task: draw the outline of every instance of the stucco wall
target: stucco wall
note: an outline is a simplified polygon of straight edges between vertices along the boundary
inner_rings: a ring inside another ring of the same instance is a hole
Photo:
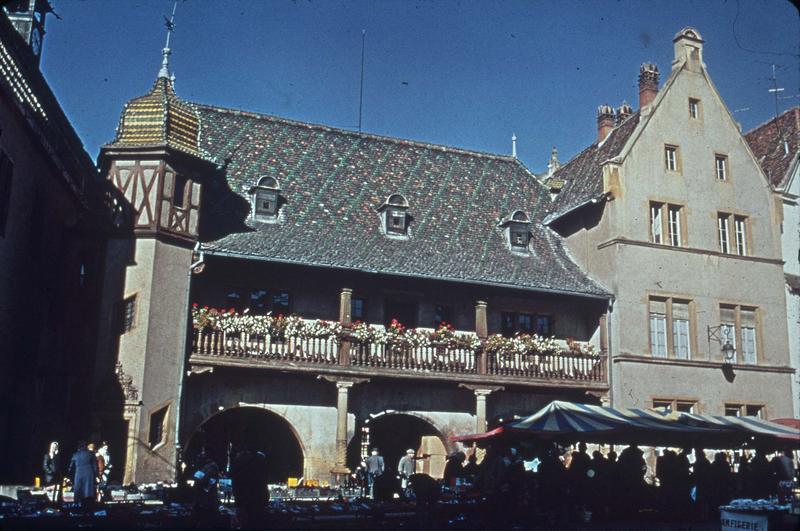
[[[583,222],[573,222],[567,245],[581,265],[616,295],[609,317],[610,352],[614,356],[650,356],[648,296],[676,297],[693,301],[692,360],[721,361],[720,344],[713,342],[709,349],[707,327],[720,326],[720,303],[757,307],[759,315],[758,365],[787,367],[789,343],[777,212],[773,194],[735,124],[699,68],[684,69],[662,86],[659,100],[642,110],[640,124],[619,158],[619,186],[612,201],[606,202],[600,220],[587,207]],[[734,385],[727,382],[718,370],[696,366],[686,367],[668,363],[656,365],[624,362],[612,364],[612,392],[614,406],[651,406],[653,397],[664,398],[694,397],[705,412],[723,414],[723,403],[767,403],[766,413],[772,417],[790,411],[790,377],[784,372],[738,371]],[[683,250],[649,243],[649,202],[682,205]],[[749,228],[748,255],[759,259],[719,255],[717,212],[748,216]],[[679,147],[679,171],[666,171],[664,160],[665,143]],[[716,153],[728,156],[728,180],[718,181],[715,171]],[[700,119],[689,118],[688,98],[701,100]]]

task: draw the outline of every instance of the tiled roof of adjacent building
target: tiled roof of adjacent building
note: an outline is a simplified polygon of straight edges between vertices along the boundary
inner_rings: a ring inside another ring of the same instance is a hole
[[[782,187],[789,178],[793,163],[797,159],[800,152],[800,107],[795,107],[786,111],[777,117],[763,124],[749,132],[745,135],[746,140],[772,185],[778,188]]]
[[[548,192],[520,162],[513,158],[336,129],[240,111],[197,105],[201,126],[201,147],[223,164],[228,191],[221,184],[204,192],[204,247],[211,253],[329,267],[605,297],[608,291],[589,278],[568,256],[561,238],[541,223],[549,203]],[[263,176],[277,179],[283,203],[277,224],[251,221],[249,191]],[[410,238],[393,240],[383,233],[377,208],[393,193],[401,193],[409,202]],[[513,210],[525,210],[532,220],[530,256],[510,251],[497,224]]]
[[[561,189],[551,206],[552,215],[548,219],[555,219],[594,198],[600,196],[603,192],[602,163],[618,155],[635,129],[639,122],[639,112],[635,112],[610,132],[608,136],[601,144],[595,143],[589,146],[556,171],[551,179],[563,181]]]

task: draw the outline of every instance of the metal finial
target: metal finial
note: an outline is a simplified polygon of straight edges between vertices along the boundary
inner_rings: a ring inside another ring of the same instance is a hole
[[[170,80],[171,78],[169,71],[169,56],[171,53],[169,46],[171,35],[174,30],[175,25],[174,22],[175,14],[177,6],[177,0],[174,4],[172,13],[170,18],[164,17],[167,31],[165,46],[162,50],[162,62],[158,77]]]
[[[515,134],[516,133],[512,133],[512,156],[513,158],[517,158],[517,151],[516,142],[517,138]]]

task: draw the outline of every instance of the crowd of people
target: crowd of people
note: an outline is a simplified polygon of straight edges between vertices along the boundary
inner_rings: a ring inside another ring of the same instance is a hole
[[[542,447],[534,461],[538,465],[535,472],[526,470],[522,460],[514,448],[490,448],[479,466],[475,484],[487,501],[488,507],[502,519],[520,511],[538,513],[549,512],[558,520],[583,518],[586,513],[592,513],[594,520],[636,518],[642,510],[657,512],[666,519],[708,519],[716,516],[717,508],[737,497],[754,499],[767,498],[777,495],[781,482],[795,482],[796,474],[790,450],[777,454],[768,462],[766,451],[759,449],[752,453],[737,454],[736,473],[726,452],[715,452],[711,461],[703,449],[675,451],[665,448],[656,460],[654,474],[649,474],[644,451],[635,445],[626,447],[619,455],[613,450],[603,454],[599,449],[587,454],[587,446],[582,442],[574,452],[564,452],[556,445]],[[467,464],[459,473],[466,475]]]
[[[375,447],[350,477],[349,486],[360,488],[362,496],[385,501],[399,497],[416,499],[417,506],[430,509],[443,493],[474,493],[484,500],[487,515],[496,525],[511,524],[511,519],[550,518],[555,523],[584,518],[590,513],[594,520],[637,519],[645,509],[667,518],[701,520],[715,517],[717,508],[735,497],[757,499],[775,496],[782,482],[796,483],[797,471],[789,449],[770,458],[764,448],[735,453],[712,452],[712,459],[700,448],[679,450],[664,449],[649,467],[645,452],[636,445],[626,447],[618,454],[613,450],[588,453],[586,444],[580,442],[573,452],[555,444],[547,444],[526,451],[527,465],[515,447],[488,447],[479,461],[478,450],[458,451],[447,457],[441,481],[416,472],[418,456],[411,448],[390,468]],[[183,483],[191,488],[195,522],[200,526],[218,521],[221,487],[224,483],[232,489],[238,527],[249,527],[263,521],[268,498],[267,459],[264,453],[245,445],[239,449],[224,471],[203,449],[186,471]],[[107,443],[103,442],[97,450],[93,443],[81,444],[64,468],[58,443],[53,441],[43,459],[44,481],[54,501],[58,501],[63,484],[71,485],[75,502],[90,507],[105,497],[112,466]]]
[[[55,502],[61,500],[65,485],[71,485],[75,502],[87,506],[108,496],[107,488],[112,466],[108,444],[105,440],[97,446],[93,443],[80,443],[77,449],[72,455],[68,463],[64,461],[58,441],[52,441],[43,459],[42,470],[44,485],[49,497]]]

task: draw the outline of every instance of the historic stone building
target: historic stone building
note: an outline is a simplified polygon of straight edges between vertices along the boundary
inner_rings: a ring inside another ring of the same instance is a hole
[[[89,436],[96,304],[99,294],[99,238],[92,208],[97,171],[38,68],[38,59],[48,3],[32,1],[5,3],[0,17],[0,452],[5,458],[0,470],[0,483],[31,482],[34,475],[40,475],[42,458],[50,440],[61,440],[65,452],[70,452],[79,437]],[[13,26],[6,15],[13,16]]]
[[[795,418],[800,418],[800,107],[794,107],[746,134],[747,141],[771,184],[779,195],[783,210],[781,229],[782,254],[784,262],[785,292],[787,303],[787,324],[789,332],[789,349],[792,368],[795,370],[792,391]]]
[[[485,429],[487,420],[534,410],[555,398],[597,402],[608,390],[602,323],[610,294],[580,270],[566,252],[561,237],[541,223],[550,205],[549,193],[523,165],[513,158],[346,131],[273,117],[184,102],[174,94],[165,49],[164,64],[150,93],[125,105],[115,140],[101,149],[100,170],[117,191],[114,201],[116,232],[108,246],[97,368],[98,391],[98,432],[126,449],[126,482],[172,478],[181,455],[189,461],[204,445],[222,464],[231,448],[249,439],[270,451],[274,480],[296,475],[325,481],[353,467],[370,444],[380,446],[392,465],[409,446],[428,456],[419,467],[439,474],[451,435]],[[214,325],[204,326],[205,307],[226,309]],[[518,333],[531,334],[513,343],[489,335]],[[197,305],[194,327],[189,304]]]
[[[651,63],[642,65],[639,80],[639,110],[624,105],[616,110],[605,104],[598,109],[598,140],[558,170],[551,179],[560,189],[546,223],[566,238],[567,246],[583,269],[615,295],[608,318],[611,400],[615,406],[634,407],[662,406],[711,414],[756,415],[772,418],[792,416],[791,377],[780,227],[781,208],[762,169],[708,75],[703,54],[704,41],[696,30],[687,27],[674,37],[674,57],[668,77],[659,89],[659,68]],[[790,334],[797,340],[796,324]]]
[[[533,411],[555,398],[639,407],[664,406],[707,413],[789,416],[791,378],[779,223],[781,212],[768,181],[707,75],[699,32],[687,28],[676,35],[672,72],[660,90],[658,67],[647,63],[640,72],[640,109],[600,107],[597,141],[562,167],[553,153],[546,187],[515,158],[360,133],[183,101],[175,94],[168,68],[169,49],[151,91],[125,105],[114,141],[101,149],[101,174],[116,192],[107,198],[116,230],[108,245],[96,369],[97,432],[125,450],[125,481],[169,479],[204,446],[222,465],[236,446],[249,441],[269,451],[274,478],[336,479],[374,444],[394,463],[408,446],[418,450],[421,468],[437,475],[451,435],[480,430],[498,420]]]

